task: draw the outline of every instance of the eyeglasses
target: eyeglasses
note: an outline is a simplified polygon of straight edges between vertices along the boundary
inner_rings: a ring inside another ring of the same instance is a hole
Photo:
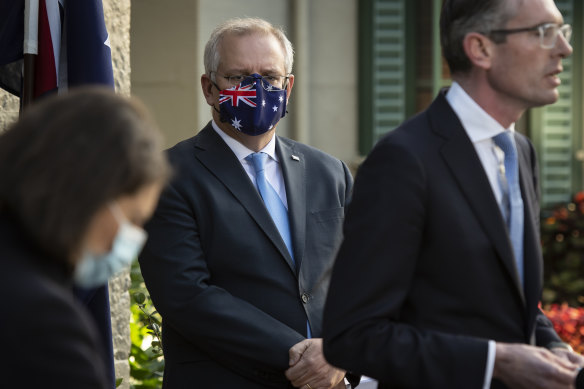
[[[561,33],[565,40],[569,43],[572,35],[572,29],[571,25],[567,24],[560,25],[555,23],[547,23],[539,25],[533,27],[512,29],[507,29],[493,30],[488,33],[491,35],[506,35],[524,32],[536,31],[539,32],[541,48],[548,49],[554,48],[556,44],[558,36]]]
[[[274,75],[257,76],[247,75],[233,75],[229,76],[220,74],[215,71],[210,72],[215,73],[226,80],[230,87],[236,86],[242,83],[246,84],[250,84],[257,80],[260,80],[260,83],[265,90],[270,91],[275,87],[283,90],[290,76]]]

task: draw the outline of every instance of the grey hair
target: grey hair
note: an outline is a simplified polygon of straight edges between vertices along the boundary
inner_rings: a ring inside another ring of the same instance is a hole
[[[440,35],[443,54],[452,74],[461,73],[467,73],[472,68],[472,64],[467,56],[463,46],[463,42],[467,33],[476,32],[487,35],[493,30],[503,28],[514,15],[519,7],[513,7],[508,0],[446,0],[443,6],[440,21]],[[498,40],[493,36],[493,42],[500,43],[505,40]]]
[[[292,72],[294,51],[291,43],[285,34],[282,28],[273,26],[272,24],[261,18],[234,18],[224,22],[215,28],[206,44],[204,52],[204,61],[205,73],[209,75],[214,82],[216,77],[211,73],[216,71],[220,62],[220,45],[224,36],[228,34],[233,34],[239,36],[246,35],[254,33],[269,34],[273,35],[281,44],[285,55],[285,67],[287,75]]]

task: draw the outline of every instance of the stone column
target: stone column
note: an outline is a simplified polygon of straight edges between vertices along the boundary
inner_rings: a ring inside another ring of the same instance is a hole
[[[4,131],[8,126],[18,118],[19,108],[19,99],[4,90],[0,89],[0,132]]]
[[[131,282],[128,270],[110,280],[109,286],[111,317],[114,352],[115,373],[117,379],[122,378],[122,383],[118,389],[129,389],[130,369],[128,360],[131,349],[130,332],[129,326],[130,320],[130,298],[128,290]]]
[[[104,16],[106,25],[110,38],[115,85],[116,91],[123,95],[130,96],[130,20],[131,0],[103,0]],[[128,360],[131,348],[129,323],[130,319],[130,298],[129,293],[130,281],[129,272],[125,272],[110,281],[109,286],[111,315],[116,377],[123,378],[121,389],[129,389],[130,370]]]

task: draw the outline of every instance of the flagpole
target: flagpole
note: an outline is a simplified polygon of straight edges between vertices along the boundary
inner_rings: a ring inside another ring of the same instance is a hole
[[[21,98],[21,112],[25,109],[31,104],[33,100],[34,86],[34,70],[35,56],[37,55],[31,54],[24,54],[23,86]]]
[[[34,89],[35,58],[38,53],[38,27],[39,5],[39,0],[25,0],[24,23],[23,60],[24,64],[23,73],[23,88],[21,96],[21,112],[32,103],[33,99]]]

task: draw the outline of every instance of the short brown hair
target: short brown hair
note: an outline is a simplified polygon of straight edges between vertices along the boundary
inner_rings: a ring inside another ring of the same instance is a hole
[[[466,35],[471,32],[476,32],[487,35],[491,31],[499,28],[503,28],[506,24],[514,15],[516,8],[512,8],[508,0],[445,0],[442,9],[440,19],[440,36],[443,55],[450,68],[451,74],[462,73],[466,73],[471,69],[472,65],[465,52],[463,46],[463,42]]]
[[[133,194],[148,184],[167,181],[170,171],[169,165],[161,149],[160,136],[157,127],[142,104],[135,99],[119,96],[109,89],[93,87],[77,89],[65,95],[48,97],[27,110],[19,121],[0,136],[0,212],[8,214],[21,225],[39,247],[49,254],[70,262],[72,253],[77,250],[93,216],[100,208],[121,195]]]

